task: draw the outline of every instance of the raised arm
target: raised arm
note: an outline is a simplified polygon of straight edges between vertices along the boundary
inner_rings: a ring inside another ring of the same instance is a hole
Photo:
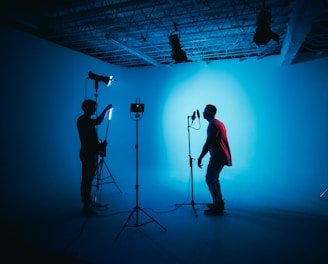
[[[110,105],[107,105],[101,113],[96,119],[96,125],[97,125],[101,124],[104,119],[105,115],[108,110],[112,108],[112,104],[108,104]]]

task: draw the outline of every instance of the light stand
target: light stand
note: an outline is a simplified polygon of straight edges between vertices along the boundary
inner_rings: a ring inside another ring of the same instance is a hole
[[[96,187],[95,193],[93,199],[94,204],[99,208],[103,207],[107,207],[107,204],[101,204],[101,197],[100,188],[103,184],[114,183],[118,189],[122,194],[122,190],[119,187],[112,174],[109,168],[104,159],[105,156],[106,158],[106,147],[100,152],[99,156],[101,157],[100,161],[97,162],[97,166],[95,174],[96,183],[92,186]],[[95,90],[96,92],[94,96],[95,96],[96,100],[96,104],[98,104],[98,86],[99,80],[94,77],[95,76],[99,76],[90,72],[89,73],[89,77],[95,80]],[[112,109],[109,109],[110,112],[108,116],[108,119],[106,131],[105,140],[107,140],[108,130],[109,126],[109,122],[111,118],[111,113]],[[104,177],[103,174],[103,168],[104,164],[106,168],[109,175],[109,176]],[[107,181],[105,180],[110,179],[112,180]]]
[[[92,185],[96,187],[96,189],[93,201],[98,204],[99,204],[99,207],[107,207],[107,204],[102,204],[100,203],[101,199],[100,188],[103,184],[114,183],[120,192],[121,194],[122,192],[118,185],[109,169],[109,168],[104,159],[104,156],[101,156],[101,158],[97,165],[96,176],[96,184],[94,185]],[[103,175],[103,166],[104,164],[106,168],[109,175],[105,177]],[[111,178],[111,180],[107,181],[104,180],[108,179]]]
[[[134,208],[129,215],[125,223],[120,230],[116,237],[114,241],[118,241],[117,240],[125,227],[127,226],[132,227],[138,227],[153,222],[157,223],[164,231],[168,230],[163,226],[156,220],[146,212],[139,206],[139,195],[138,190],[139,192],[138,175],[138,122],[141,118],[143,116],[139,114],[141,113],[143,114],[144,110],[144,104],[131,104],[131,113],[133,112],[135,113],[135,117],[134,121],[136,121],[136,142],[135,146],[136,152],[136,186],[135,184],[136,192],[136,204]],[[139,223],[139,212],[143,213],[150,218],[150,220],[146,222],[142,223]],[[129,221],[133,214],[137,215],[136,216],[136,221],[134,225],[128,225]]]
[[[191,155],[190,138],[190,128],[192,124],[190,126],[190,119],[191,117],[192,121],[193,122],[195,118],[195,113],[194,111],[193,116],[188,116],[188,140],[189,158],[190,173],[191,183],[191,195],[192,193],[191,201],[192,202],[188,203],[175,204],[175,206],[187,205],[191,205],[195,215],[195,217],[199,217],[195,208],[194,193],[193,174],[193,163],[194,157],[193,159]],[[197,109],[197,114],[199,119],[199,113]],[[199,204],[206,204],[204,203],[196,203]]]

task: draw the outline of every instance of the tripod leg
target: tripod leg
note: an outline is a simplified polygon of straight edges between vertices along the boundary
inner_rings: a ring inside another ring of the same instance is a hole
[[[122,227],[119,232],[116,236],[114,240],[115,241],[117,241],[120,235],[123,231],[124,229],[127,225],[130,219],[135,212],[137,208],[134,208],[134,210],[132,210],[126,221]]]
[[[194,205],[195,205],[195,202],[192,200],[191,202],[187,204],[185,203],[179,204],[175,204],[175,206],[187,205],[191,205],[195,215],[195,217],[198,217],[198,214],[196,209]],[[204,203],[199,203],[202,204]]]
[[[122,193],[122,191],[119,187],[112,174],[110,171],[108,166],[104,160],[104,163],[109,174],[112,179],[113,182],[120,192]]]
[[[101,180],[100,176],[102,172],[102,169],[101,164],[102,163],[98,162],[95,174],[96,184],[97,185],[94,185],[96,188],[93,200],[93,202],[97,202],[97,198],[100,184],[100,180]]]
[[[167,229],[163,226],[155,219],[146,212],[141,208],[139,208],[143,213],[149,217],[152,221],[156,223],[165,231],[167,231]]]
[[[195,203],[193,199],[191,202],[191,203],[193,211],[194,211],[195,217],[198,217],[197,211],[195,207]]]
[[[114,241],[117,241],[120,235],[123,231],[126,226],[128,226],[128,223],[133,214],[136,213],[137,215],[136,224],[129,227],[138,227],[149,223],[154,222],[160,226],[164,231],[166,231],[168,230],[155,219],[146,212],[141,208],[137,206],[136,206],[132,212],[131,212],[126,221],[115,238]],[[150,221],[139,224],[138,218],[138,214],[139,210],[142,212],[151,219]]]
[[[108,206],[108,204],[102,204],[101,201],[101,190],[103,182],[103,165],[104,161],[103,158],[98,162],[97,166],[96,175],[96,188],[93,201],[92,206],[98,208],[107,208]]]

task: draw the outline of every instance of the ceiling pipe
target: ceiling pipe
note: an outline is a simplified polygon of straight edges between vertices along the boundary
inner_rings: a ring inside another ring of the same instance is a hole
[[[159,62],[158,62],[152,58],[136,50],[131,48],[120,42],[111,38],[108,40],[113,44],[117,46],[122,48],[123,49],[140,58],[146,61],[155,66],[158,66],[159,64]]]

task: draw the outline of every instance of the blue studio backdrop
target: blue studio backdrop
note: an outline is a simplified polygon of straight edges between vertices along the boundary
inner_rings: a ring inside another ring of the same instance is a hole
[[[279,56],[258,59],[219,61],[208,64],[201,62],[129,69],[114,66],[26,34],[1,26],[1,59],[2,101],[0,105],[2,114],[1,139],[1,177],[2,195],[8,208],[37,208],[67,199],[73,200],[80,207],[79,187],[81,176],[81,164],[79,158],[80,144],[76,127],[76,119],[82,114],[81,103],[86,98],[98,100],[98,112],[111,102],[114,107],[111,121],[105,120],[98,128],[99,137],[103,140],[106,134],[108,143],[106,160],[121,189],[130,197],[133,206],[136,171],[138,165],[141,201],[144,206],[155,206],[159,210],[172,208],[175,202],[183,202],[190,192],[190,180],[188,124],[194,111],[199,110],[201,119],[195,118],[190,129],[190,148],[192,158],[197,159],[206,137],[207,121],[201,117],[206,104],[215,104],[218,109],[217,116],[226,126],[232,154],[233,166],[224,168],[221,175],[222,191],[228,206],[241,207],[248,205],[297,208],[305,200],[317,200],[321,192],[328,187],[327,152],[328,58],[284,67]],[[203,170],[197,167],[197,163],[193,161],[193,177],[196,202],[211,202],[204,178],[208,156],[205,157]],[[138,123],[138,164],[136,162],[136,152],[137,126],[134,113],[130,113],[130,103],[142,102],[146,108]],[[113,75],[116,80],[108,87],[101,82],[96,91],[94,81],[88,78],[89,71],[102,75]],[[114,191],[106,187],[106,192]]]

